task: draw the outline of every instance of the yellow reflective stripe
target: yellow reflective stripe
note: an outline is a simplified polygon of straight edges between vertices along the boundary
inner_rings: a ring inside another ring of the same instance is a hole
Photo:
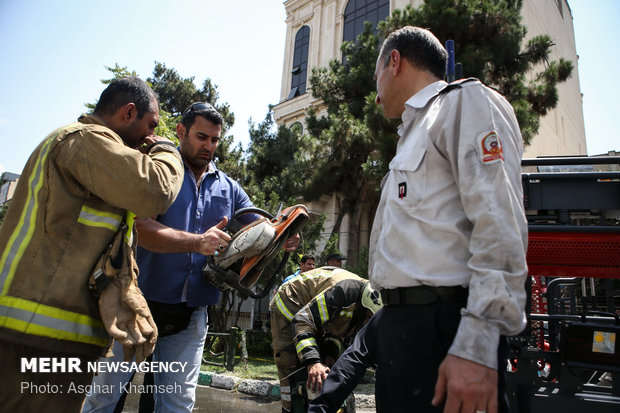
[[[302,350],[310,346],[317,347],[316,339],[313,337],[299,341],[296,347],[296,352],[301,355]]]
[[[101,321],[85,315],[45,305],[16,297],[2,296],[0,300],[0,326],[28,334],[103,346],[108,344],[108,335]]]
[[[294,316],[285,306],[281,298],[279,293],[277,293],[275,298],[276,304],[278,308],[282,314],[287,320],[292,321],[292,320]]]
[[[303,274],[299,274],[303,277],[301,279],[305,281],[310,279],[317,278],[322,276],[326,276],[322,273],[311,274],[305,273],[301,273]]]
[[[6,295],[15,274],[16,269],[22,257],[24,252],[30,241],[34,232],[38,210],[38,196],[44,180],[44,171],[43,164],[45,163],[49,150],[51,144],[61,131],[60,130],[43,144],[41,151],[33,169],[32,173],[28,179],[28,193],[25,204],[18,222],[22,222],[14,228],[0,260],[0,285],[2,285],[2,295]]]
[[[325,298],[323,292],[316,297],[316,301],[321,321],[321,324],[325,324],[329,319],[329,316],[325,300]]]
[[[127,211],[126,214],[125,221],[127,225],[127,230],[125,234],[125,239],[127,243],[131,246],[133,243],[133,228],[135,221],[136,216],[133,212]]]
[[[340,316],[344,316],[350,318],[354,317],[353,316],[353,311],[348,310],[350,311],[341,310],[339,314]]]
[[[89,220],[83,217],[79,217],[77,221],[82,224],[93,227],[99,227],[108,229],[112,231],[116,231],[118,228],[110,224],[105,222]]]
[[[103,346],[107,345],[108,339],[107,333],[100,320],[93,319],[85,315],[55,308],[19,298],[6,296],[18,266],[35,230],[39,204],[39,195],[44,182],[45,163],[52,143],[65,128],[59,130],[42,144],[39,155],[36,160],[30,176],[26,178],[28,191],[18,224],[11,234],[0,259],[0,284],[3,290],[0,294],[0,326],[24,333]]]
[[[123,217],[120,215],[108,212],[97,210],[91,207],[83,206],[79,215],[78,222],[88,226],[106,228],[116,232],[120,226]]]

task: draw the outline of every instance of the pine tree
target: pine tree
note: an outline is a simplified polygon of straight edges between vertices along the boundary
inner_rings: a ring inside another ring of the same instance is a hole
[[[385,22],[380,23],[378,34],[368,25],[354,43],[346,42],[342,45],[343,59],[331,61],[328,68],[314,69],[310,78],[313,96],[322,99],[326,108],[326,114],[317,116],[314,109],[309,110],[306,121],[312,144],[301,162],[306,186],[299,192],[305,199],[311,201],[325,194],[336,193],[341,203],[341,214],[350,214],[348,265],[355,266],[360,234],[359,228],[362,208],[376,205],[380,179],[387,171],[387,166],[394,153],[396,141],[395,124],[385,120],[374,101],[376,94],[373,78],[378,49],[383,38],[394,29],[407,25],[412,25],[429,28],[442,42],[452,38],[455,42],[458,61],[462,63],[466,77],[475,77],[500,91],[513,104],[526,145],[537,133],[540,118],[557,105],[557,83],[565,81],[572,73],[572,63],[564,59],[554,62],[547,61],[553,44],[549,36],[543,35],[531,39],[522,51],[521,45],[526,34],[520,15],[522,0],[427,0],[418,10],[408,6],[403,10],[395,10]],[[340,232],[340,221],[337,221],[332,234]]]
[[[380,25],[380,33],[384,36],[395,29],[408,25],[428,28],[444,44],[449,39],[454,40],[457,60],[462,63],[465,77],[476,77],[486,84],[497,89],[513,105],[522,133],[524,144],[529,144],[538,131],[541,116],[546,114],[558,104],[557,84],[565,81],[572,75],[573,63],[562,58],[557,61],[549,61],[549,56],[554,43],[548,35],[541,35],[534,37],[522,48],[527,31],[521,22],[522,0],[426,0],[419,8],[407,7],[403,11],[395,10],[391,17]]]
[[[153,77],[148,77],[147,81],[159,96],[161,109],[169,115],[174,126],[180,120],[183,111],[193,103],[198,102],[207,102],[214,106],[223,117],[222,134],[215,156],[217,165],[230,176],[243,183],[247,173],[243,159],[243,148],[239,145],[234,145],[234,136],[226,133],[235,123],[235,117],[230,108],[229,104],[220,102],[217,87],[209,78],[205,79],[200,89],[196,88],[194,76],[182,78],[174,68],[167,68],[164,63],[156,62],[153,71]],[[175,130],[172,125],[171,130]]]

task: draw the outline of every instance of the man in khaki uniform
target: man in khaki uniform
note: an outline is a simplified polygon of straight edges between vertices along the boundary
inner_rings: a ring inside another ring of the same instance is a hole
[[[281,285],[270,304],[272,340],[275,361],[278,372],[283,413],[291,410],[291,376],[299,370],[301,366],[306,367],[308,374],[307,389],[313,392],[320,392],[322,383],[342,349],[342,340],[352,336],[364,325],[381,305],[379,295],[371,289],[368,281],[348,271],[334,267],[323,267],[299,274]]]
[[[165,212],[180,190],[183,177],[183,167],[178,152],[171,143],[151,136],[159,121],[157,96],[144,82],[136,78],[124,78],[112,82],[103,92],[93,114],[81,116],[77,122],[55,130],[37,147],[26,164],[0,233],[0,352],[4,361],[0,373],[0,403],[7,412],[46,411],[79,412],[85,393],[71,390],[76,386],[90,384],[93,373],[88,371],[86,362],[95,360],[109,344],[108,330],[127,346],[140,346],[157,336],[155,330],[137,320],[136,314],[119,314],[120,308],[100,307],[88,285],[89,276],[98,259],[119,230],[128,210],[143,218]],[[37,361],[52,358],[67,368],[70,358],[79,358],[79,371],[63,372],[60,365],[39,369],[23,369],[22,357]],[[109,291],[119,286],[112,281],[101,292],[102,302],[109,302]],[[145,143],[151,144],[141,151],[135,149]]]

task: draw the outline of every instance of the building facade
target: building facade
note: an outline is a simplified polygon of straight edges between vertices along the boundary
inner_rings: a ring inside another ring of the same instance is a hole
[[[289,0],[284,2],[287,14],[286,22],[287,28],[280,101],[274,108],[275,121],[279,124],[291,125],[297,122],[303,124],[306,109],[310,106],[320,106],[320,102],[313,98],[308,88],[308,75],[314,67],[327,67],[330,60],[341,58],[340,46],[344,40],[352,40],[363,28],[364,19],[379,21],[384,19],[395,9],[402,9],[410,4],[415,7],[421,4],[423,0]],[[570,79],[558,85],[559,104],[542,119],[538,134],[526,150],[525,157],[543,155],[579,155],[586,154],[585,132],[578,72],[578,63],[571,11],[567,0],[525,0],[522,9],[523,24],[527,27],[528,31],[525,41],[541,34],[548,34],[556,45],[551,49],[550,60],[566,59],[573,62],[575,69]]]
[[[530,158],[543,155],[586,155],[587,153],[581,91],[579,82],[578,63],[572,14],[567,0],[524,0],[522,9],[523,23],[528,30],[526,41],[537,35],[548,34],[555,44],[550,55],[550,60],[557,60],[563,58],[572,62],[574,66],[573,75],[566,81],[557,85],[559,97],[557,106],[541,119],[539,133],[525,149],[524,156]]]
[[[20,175],[8,172],[4,172],[0,177],[0,207],[9,202],[12,198],[18,182]]]
[[[297,123],[304,127],[304,118],[308,107],[314,106],[321,115],[321,102],[314,98],[309,89],[309,75],[314,67],[327,67],[331,59],[341,59],[340,46],[344,40],[353,40],[362,31],[365,19],[374,23],[386,19],[394,9],[403,9],[408,5],[416,7],[422,4],[423,0],[288,0],[284,2],[287,28],[280,101],[274,108],[275,123],[291,126]],[[570,79],[558,85],[559,101],[557,106],[541,119],[539,131],[525,151],[524,157],[535,157],[541,155],[582,155],[587,154],[575,39],[571,12],[567,0],[524,0],[522,11],[523,23],[528,29],[526,41],[537,35],[548,34],[555,44],[550,55],[551,61],[563,58],[572,62],[575,68]],[[307,204],[311,213],[326,215],[325,232],[330,232],[340,212],[338,194],[333,194]],[[361,249],[367,245],[374,212],[370,204],[363,214],[360,224],[360,244],[354,248]],[[345,216],[341,225],[339,246],[341,251],[346,252],[349,247],[348,240],[349,217]]]

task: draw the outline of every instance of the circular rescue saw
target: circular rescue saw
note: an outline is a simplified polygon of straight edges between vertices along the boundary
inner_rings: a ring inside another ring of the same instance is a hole
[[[278,212],[275,216],[259,208],[244,208],[236,212],[228,223],[226,229],[232,236],[227,249],[217,256],[209,256],[202,272],[207,280],[223,291],[233,289],[243,298],[250,297],[256,299],[266,296],[275,282],[277,276],[284,267],[290,253],[285,253],[272,276],[263,274],[264,270],[277,256],[285,241],[296,233],[305,225],[309,218],[308,211],[304,205],[294,205]],[[247,225],[242,225],[238,220],[242,215],[254,214],[260,217]]]

